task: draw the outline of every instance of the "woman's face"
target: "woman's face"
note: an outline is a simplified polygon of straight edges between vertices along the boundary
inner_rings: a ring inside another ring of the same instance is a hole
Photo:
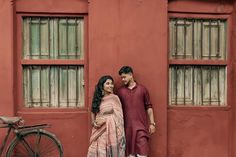
[[[105,83],[103,85],[103,89],[105,93],[105,95],[113,93],[113,91],[114,85],[112,80],[111,79],[107,79]]]

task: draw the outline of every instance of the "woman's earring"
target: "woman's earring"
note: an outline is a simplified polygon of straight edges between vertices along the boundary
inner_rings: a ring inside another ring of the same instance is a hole
[[[102,94],[104,97],[105,93],[104,90],[102,90]]]

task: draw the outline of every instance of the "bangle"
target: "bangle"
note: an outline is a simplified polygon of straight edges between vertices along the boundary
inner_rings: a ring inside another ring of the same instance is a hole
[[[94,128],[95,127],[99,127],[98,126],[96,122],[95,120],[93,123]]]
[[[152,125],[153,125],[155,128],[156,124],[155,122],[149,124]]]

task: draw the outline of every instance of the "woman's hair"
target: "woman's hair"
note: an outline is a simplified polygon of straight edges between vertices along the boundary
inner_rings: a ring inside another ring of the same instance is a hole
[[[99,79],[99,80],[96,86],[95,85],[94,97],[93,95],[92,106],[92,112],[96,114],[97,113],[99,112],[99,108],[103,97],[104,96],[103,91],[104,83],[109,79],[113,81],[111,82],[114,82],[113,78],[111,76],[107,75],[103,76]]]
[[[119,71],[119,75],[120,75],[124,73],[124,74],[133,73],[133,69],[129,66],[123,66]]]

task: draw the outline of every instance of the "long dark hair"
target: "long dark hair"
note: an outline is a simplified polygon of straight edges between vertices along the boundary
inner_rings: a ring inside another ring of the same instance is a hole
[[[92,102],[92,112],[95,113],[95,114],[99,112],[99,108],[103,97],[104,96],[103,93],[103,89],[104,83],[109,79],[113,81],[111,82],[114,82],[113,78],[111,76],[107,75],[103,76],[99,79],[99,80],[95,88],[94,94]]]

